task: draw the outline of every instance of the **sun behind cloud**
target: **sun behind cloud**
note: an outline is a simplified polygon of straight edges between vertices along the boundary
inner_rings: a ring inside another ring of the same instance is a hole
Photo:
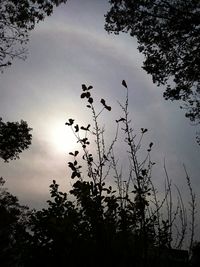
[[[73,152],[76,148],[77,150],[78,146],[76,138],[70,128],[66,126],[63,122],[64,121],[57,121],[59,122],[55,122],[49,130],[49,140],[54,150],[59,153],[66,153]]]

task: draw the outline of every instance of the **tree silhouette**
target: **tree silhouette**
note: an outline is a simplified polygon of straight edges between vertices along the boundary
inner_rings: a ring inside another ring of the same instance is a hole
[[[183,109],[186,109],[186,116],[192,121],[196,123],[200,123],[200,76],[199,72],[200,64],[200,9],[200,2],[197,0],[188,1],[182,0],[177,0],[173,1],[169,0],[152,0],[148,1],[134,0],[108,0],[112,7],[106,16],[106,21],[105,28],[109,33],[113,32],[118,35],[121,32],[127,32],[136,37],[138,42],[138,49],[145,57],[143,64],[143,68],[152,76],[153,82],[159,85],[167,85],[164,94],[164,99],[176,100],[180,100],[184,101]]]
[[[28,240],[27,223],[29,215],[29,212],[27,207],[20,205],[18,199],[10,193],[7,190],[4,186],[5,181],[0,177],[0,260],[1,266],[5,267],[14,266],[22,266],[22,256],[24,252],[24,249]]]
[[[30,233],[26,254],[26,266],[92,266],[127,266],[145,267],[156,266],[188,266],[188,252],[180,250],[186,237],[187,223],[186,210],[179,190],[177,204],[173,200],[171,183],[165,167],[166,183],[164,197],[161,199],[156,188],[153,183],[152,170],[154,163],[151,158],[152,142],[141,152],[143,139],[148,131],[143,127],[138,135],[132,127],[128,109],[128,86],[124,80],[122,84],[127,93],[125,103],[120,105],[122,112],[122,116],[114,121],[116,128],[116,133],[109,145],[105,140],[105,130],[100,123],[100,118],[103,112],[111,112],[112,108],[108,104],[106,100],[102,98],[99,102],[100,108],[96,108],[97,103],[92,94],[92,86],[82,85],[81,99],[86,102],[86,106],[91,112],[93,121],[85,125],[79,125],[71,117],[65,124],[71,128],[81,148],[68,154],[72,157],[67,166],[71,169],[72,189],[67,193],[59,190],[59,186],[54,179],[50,187],[51,200],[47,200],[48,206],[40,211],[33,212],[29,223]],[[118,140],[120,131],[123,135],[127,152],[127,161],[130,165],[124,173],[121,169],[119,161],[124,155],[120,153],[115,156],[115,146]],[[196,211],[196,200],[190,184],[190,179],[188,174],[186,178],[192,199],[191,206],[192,217]],[[192,224],[196,224],[192,218]],[[193,229],[191,234],[193,239]]]
[[[2,158],[6,163],[10,160],[16,159],[19,158],[19,153],[28,148],[31,143],[32,135],[30,134],[31,128],[29,128],[27,122],[26,122],[22,120],[19,122],[6,122],[6,123],[2,121],[2,118],[0,118],[0,158]]]
[[[30,210],[19,204],[18,199],[8,192],[4,187],[4,180],[0,178],[0,261],[2,266],[20,266],[24,267],[41,266],[73,266],[78,267],[85,266],[90,267],[94,266],[99,267],[103,266],[148,267],[197,266],[199,259],[198,255],[199,245],[194,243],[196,204],[196,198],[193,192],[189,175],[185,168],[186,180],[191,198],[189,222],[188,224],[186,210],[179,189],[175,202],[172,192],[172,183],[164,166],[166,176],[165,183],[164,197],[162,199],[153,183],[152,170],[154,163],[151,157],[153,146],[152,141],[146,147],[142,143],[148,130],[142,127],[139,134],[132,127],[128,107],[128,86],[124,80],[121,85],[126,89],[126,96],[124,104],[119,103],[122,113],[120,117],[113,121],[116,127],[116,132],[110,143],[106,142],[105,128],[100,123],[103,112],[113,112],[106,99],[100,99],[98,108],[97,100],[93,98],[92,86],[82,85],[81,99],[86,102],[86,106],[92,116],[92,122],[85,125],[79,125],[74,119],[69,118],[66,124],[72,130],[80,145],[80,149],[69,153],[71,159],[67,164],[71,172],[72,186],[70,192],[62,192],[54,179],[50,187],[51,199],[47,201],[47,206],[41,210]],[[120,152],[116,157],[115,148],[121,132],[127,152],[127,164],[125,171],[122,170],[120,160],[126,156]],[[189,242],[189,250],[191,257],[190,266],[188,259],[188,251],[181,250],[188,229],[192,233]]]
[[[59,5],[60,3],[64,3],[68,0],[43,0],[45,1],[37,0],[1,0],[0,3],[0,70],[2,70],[6,67],[12,64],[11,61],[15,58],[19,58],[24,59],[26,55],[26,45],[28,41],[29,37],[29,31],[34,30],[35,24],[42,20],[47,16],[52,15],[54,5]]]

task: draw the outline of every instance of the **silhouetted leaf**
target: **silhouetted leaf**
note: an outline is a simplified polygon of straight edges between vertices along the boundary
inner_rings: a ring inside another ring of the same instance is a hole
[[[123,121],[125,121],[125,119],[123,118],[118,119],[120,120],[116,120],[117,123]]]
[[[75,130],[75,132],[78,132],[79,131],[79,127],[78,124],[74,126]]]
[[[103,99],[102,98],[100,102],[105,106],[105,100]]]
[[[147,170],[146,169],[142,169],[141,174],[142,172],[143,177],[144,176],[147,174]]]
[[[82,93],[80,97],[83,98],[87,97],[86,96],[86,93]]]
[[[91,95],[90,92],[86,92],[88,93],[85,93],[87,98],[90,98]]]
[[[93,98],[90,97],[88,100],[88,101],[91,105],[93,102]]]
[[[85,84],[82,84],[82,90],[85,91],[87,90],[87,88]]]
[[[109,111],[111,111],[111,106],[109,106],[105,105],[105,108]]]
[[[72,172],[71,177],[73,179],[77,176],[77,172]]]
[[[100,99],[102,100],[100,101],[107,110],[111,111],[111,107],[106,105],[106,103],[104,99]]]
[[[68,162],[68,165],[73,171],[75,168],[72,162]]]
[[[70,122],[66,122],[65,125],[71,126],[74,122],[74,120],[72,119],[67,120]]]
[[[123,79],[122,84],[126,89],[127,87],[127,85],[125,80],[124,81]]]
[[[78,155],[79,151],[76,150],[74,154],[75,157]]]
[[[148,131],[145,127],[145,129],[143,128],[141,128],[141,130],[143,134]]]
[[[81,126],[81,130],[83,130],[88,131],[91,125],[89,123],[87,127]],[[85,142],[87,138],[86,139],[82,139],[83,142]]]

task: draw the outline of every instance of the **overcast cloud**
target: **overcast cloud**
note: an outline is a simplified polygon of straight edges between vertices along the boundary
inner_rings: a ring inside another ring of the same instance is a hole
[[[57,8],[52,16],[38,25],[31,35],[29,46],[29,53],[26,61],[15,61],[11,68],[7,69],[0,77],[1,81],[0,88],[0,113],[4,121],[16,121],[21,119],[26,120],[33,129],[33,142],[30,149],[21,154],[21,159],[7,164],[0,162],[1,176],[5,178],[10,191],[18,196],[21,201],[37,208],[43,206],[48,197],[48,187],[53,178],[62,184],[62,188],[70,188],[69,171],[67,167],[69,150],[75,147],[63,142],[64,149],[60,148],[56,138],[73,139],[64,123],[71,117],[76,119],[81,123],[87,122],[89,112],[84,110],[84,105],[79,98],[82,83],[94,85],[94,97],[100,98],[104,97],[113,108],[113,113],[106,116],[105,120],[108,124],[108,132],[109,136],[113,135],[115,126],[109,129],[111,119],[117,119],[119,112],[117,100],[123,101],[125,94],[120,82],[125,79],[129,87],[130,113],[136,130],[144,127],[150,129],[146,142],[153,141],[154,145],[152,156],[157,163],[154,172],[156,184],[163,184],[163,162],[165,157],[169,175],[183,190],[185,186],[184,174],[182,164],[185,162],[198,198],[200,193],[199,178],[199,160],[200,150],[195,141],[196,128],[191,126],[188,120],[184,118],[184,114],[178,107],[178,103],[166,102],[162,97],[163,89],[155,86],[148,75],[141,68],[143,59],[137,50],[137,44],[135,40],[127,35],[112,36],[107,34],[103,28],[104,24],[104,15],[109,8],[105,1],[86,1],[74,0]]]

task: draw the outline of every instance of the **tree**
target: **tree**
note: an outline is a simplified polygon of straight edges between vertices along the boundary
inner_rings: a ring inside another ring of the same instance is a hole
[[[52,14],[54,5],[58,5],[61,3],[65,3],[67,0],[30,0],[0,0],[0,70],[10,65],[11,65],[11,61],[15,58],[19,58],[24,59],[26,55],[26,45],[29,39],[29,32],[34,29],[36,23],[37,23],[45,18],[45,16],[48,16]]]
[[[21,266],[23,252],[25,247],[28,240],[27,223],[29,215],[29,211],[27,207],[20,205],[18,199],[10,193],[7,190],[4,186],[5,181],[0,176],[0,260],[1,266],[5,267],[14,266]]]
[[[172,100],[181,100],[185,103],[182,108],[186,109],[186,116],[193,122],[200,124],[200,72],[199,74],[200,63],[200,2],[196,0],[187,1],[183,0],[152,0],[148,1],[142,0],[109,0],[111,7],[110,11],[106,15],[106,20],[105,29],[110,33],[120,34],[118,32],[125,32],[137,38],[138,44],[138,49],[145,57],[143,67],[147,73],[152,75],[153,82],[159,85],[166,85],[166,89],[164,93],[164,98]]]
[[[16,159],[19,158],[19,153],[28,148],[31,143],[32,135],[30,134],[31,128],[29,128],[27,122],[26,122],[22,120],[19,122],[8,122],[6,123],[2,121],[2,118],[0,118],[0,158],[2,158],[6,163],[10,160]]]

